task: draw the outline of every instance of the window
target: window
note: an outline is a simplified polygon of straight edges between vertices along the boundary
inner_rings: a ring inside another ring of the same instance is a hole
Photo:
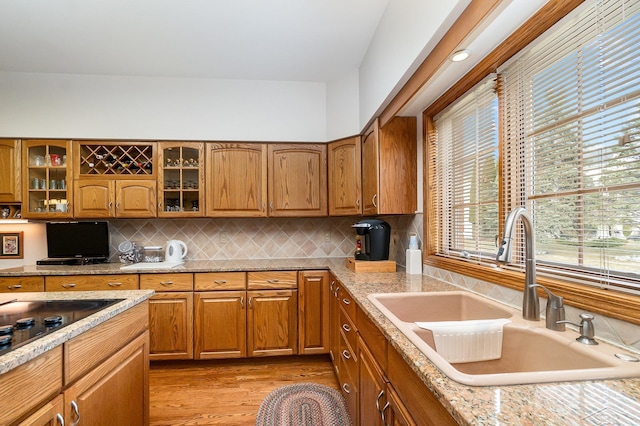
[[[495,87],[496,78],[491,76],[435,118],[437,137],[434,168],[438,190],[436,194],[438,240],[438,250],[441,255],[460,257],[480,262],[495,257],[495,242],[498,232],[498,107]]]
[[[437,211],[435,255],[462,258],[475,262],[491,263],[496,254],[495,235],[502,233],[498,205],[503,216],[516,206],[524,206],[532,215],[535,221],[538,271],[547,276],[640,294],[640,85],[640,0],[599,0],[588,2],[499,69],[501,138],[498,143],[498,126],[486,121],[472,132],[473,123],[480,124],[480,117],[489,117],[497,101],[480,102],[480,91],[494,79],[488,79],[434,118],[436,132],[435,155],[430,175],[434,177],[434,206]],[[510,268],[522,269],[524,264],[524,245],[521,241]],[[491,169],[499,159],[501,163],[500,181],[491,181]]]

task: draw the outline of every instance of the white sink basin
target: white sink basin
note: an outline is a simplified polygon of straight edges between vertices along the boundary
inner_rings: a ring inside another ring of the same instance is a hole
[[[628,354],[625,350],[604,343],[594,346],[585,345],[576,341],[577,333],[573,331],[557,332],[546,329],[543,320],[535,322],[521,320],[520,311],[466,291],[436,292],[373,294],[368,299],[422,352],[448,377],[460,383],[476,386],[517,384],[619,378],[640,377],[640,362],[622,361],[615,354]],[[512,321],[503,327],[501,358],[493,360],[459,363],[450,363],[437,352],[432,331],[418,327],[415,322],[482,320],[508,318]]]

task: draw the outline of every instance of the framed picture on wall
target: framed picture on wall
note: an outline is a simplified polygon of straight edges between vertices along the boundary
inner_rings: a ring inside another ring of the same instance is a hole
[[[23,231],[18,232],[0,233],[0,259],[23,259]]]

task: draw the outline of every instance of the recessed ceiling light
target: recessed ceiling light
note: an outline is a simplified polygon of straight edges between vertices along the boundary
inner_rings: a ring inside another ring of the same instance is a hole
[[[470,55],[470,51],[466,49],[462,49],[464,50],[459,50],[453,53],[450,59],[454,62],[458,62],[466,60]]]

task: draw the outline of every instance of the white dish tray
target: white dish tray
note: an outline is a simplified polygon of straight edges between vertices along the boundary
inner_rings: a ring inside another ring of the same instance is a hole
[[[183,264],[185,262],[181,262],[172,261],[174,262],[167,261],[163,262],[143,262],[135,263],[128,265],[121,266],[120,270],[128,270],[149,269],[169,269]]]
[[[431,322],[416,322],[417,326],[421,328],[431,330],[433,334],[437,353],[450,363],[458,363],[482,361],[501,358],[503,326],[512,321],[502,318],[499,319]]]

